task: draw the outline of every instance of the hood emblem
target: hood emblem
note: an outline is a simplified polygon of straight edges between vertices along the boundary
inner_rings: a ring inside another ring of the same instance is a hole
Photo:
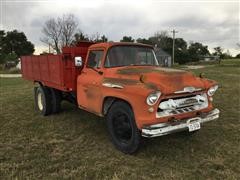
[[[180,93],[194,93],[192,92],[203,90],[201,88],[197,88],[190,86],[188,87],[184,87],[184,89],[179,91],[178,91],[173,92],[177,94]]]

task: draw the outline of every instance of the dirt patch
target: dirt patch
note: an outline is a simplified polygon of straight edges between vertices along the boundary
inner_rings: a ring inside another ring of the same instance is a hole
[[[0,74],[0,77],[5,78],[11,78],[22,77],[22,75],[20,74]]]
[[[185,69],[198,69],[205,68],[205,66],[201,65],[190,65],[185,67],[187,68]]]

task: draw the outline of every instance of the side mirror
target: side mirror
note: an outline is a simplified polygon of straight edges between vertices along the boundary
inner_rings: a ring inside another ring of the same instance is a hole
[[[78,56],[80,57],[75,57],[75,66],[77,67],[81,67],[83,64],[82,57]]]

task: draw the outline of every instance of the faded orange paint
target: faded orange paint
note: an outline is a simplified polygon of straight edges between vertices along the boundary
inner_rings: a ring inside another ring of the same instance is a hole
[[[103,109],[104,99],[108,97],[115,97],[127,101],[132,107],[135,117],[136,123],[139,129],[146,125],[157,124],[155,123],[166,122],[172,118],[179,119],[194,117],[200,112],[208,112],[213,109],[212,102],[208,100],[209,105],[205,109],[182,114],[174,115],[162,118],[156,118],[156,114],[160,101],[164,99],[184,96],[184,94],[176,94],[173,92],[183,90],[185,86],[189,86],[202,89],[201,92],[205,92],[217,82],[211,80],[195,77],[192,73],[181,70],[151,66],[130,66],[124,67],[104,68],[103,65],[109,48],[113,46],[125,46],[123,45],[132,46],[139,46],[152,47],[147,45],[132,43],[98,43],[100,44],[95,44],[89,47],[89,50],[104,50],[104,55],[102,59],[100,68],[95,69],[102,72],[102,75],[92,69],[87,67],[85,62],[82,72],[77,79],[77,100],[80,107],[86,110],[94,113],[103,116]],[[146,103],[146,99],[149,94],[156,91],[161,91],[162,94],[158,101],[154,106],[150,106]],[[114,84],[120,86],[117,88],[103,86],[103,83]],[[154,111],[149,113],[149,107],[153,107]],[[197,94],[195,92],[189,94]]]

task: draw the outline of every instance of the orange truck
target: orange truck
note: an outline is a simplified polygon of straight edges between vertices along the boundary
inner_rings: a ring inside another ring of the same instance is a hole
[[[149,138],[166,135],[180,131],[186,131],[190,134],[199,130],[203,123],[218,119],[220,111],[212,106],[213,96],[218,87],[217,82],[201,77],[196,77],[192,73],[176,69],[160,67],[155,55],[153,47],[148,45],[135,43],[121,43],[117,42],[99,43],[82,42],[74,47],[65,47],[60,55],[47,54],[36,56],[25,56],[21,57],[21,66],[23,78],[33,81],[35,85],[34,90],[34,97],[37,110],[43,115],[48,115],[61,111],[61,101],[66,100],[76,104],[80,108],[93,113],[99,116],[105,117],[110,137],[116,148],[125,153],[130,154],[136,152],[140,145],[143,137]]]

